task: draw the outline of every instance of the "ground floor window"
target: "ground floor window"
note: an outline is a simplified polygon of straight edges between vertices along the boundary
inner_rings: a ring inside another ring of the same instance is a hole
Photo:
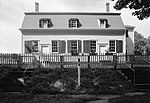
[[[52,40],[52,53],[58,53],[59,47],[58,49],[59,45],[59,41],[54,40],[53,42]]]
[[[96,51],[96,40],[84,40],[83,43],[83,47],[84,53],[91,53],[89,52],[95,53]]]
[[[79,41],[73,40],[71,42],[71,51],[77,51],[78,50],[78,46],[77,42]]]
[[[30,41],[25,41],[25,53],[38,53],[39,51],[39,40],[34,40]]]
[[[123,41],[121,40],[110,40],[109,43],[109,52],[120,53],[124,52],[123,51]]]

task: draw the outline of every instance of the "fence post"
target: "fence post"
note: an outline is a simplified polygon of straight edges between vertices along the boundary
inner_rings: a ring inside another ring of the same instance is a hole
[[[88,55],[88,68],[90,68],[90,55]]]
[[[80,78],[81,73],[80,66],[80,58],[78,58],[78,86],[79,88],[81,83]]]
[[[63,68],[64,68],[64,56],[60,56],[60,67]]]
[[[130,58],[131,68],[133,68],[134,56],[135,55],[130,55]]]
[[[22,62],[22,58],[20,54],[18,54],[17,59],[17,68],[20,69],[21,67]]]
[[[113,55],[113,57],[114,69],[118,68],[117,67],[117,55],[115,55],[117,54]]]

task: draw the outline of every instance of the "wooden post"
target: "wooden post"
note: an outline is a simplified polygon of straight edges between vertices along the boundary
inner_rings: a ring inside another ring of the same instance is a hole
[[[131,68],[133,68],[134,56],[135,55],[130,55],[130,58]]]
[[[117,67],[117,55],[115,55],[117,54],[113,55],[113,57],[114,69],[118,68]]]
[[[81,73],[80,68],[80,58],[78,58],[78,86],[79,88],[81,83],[80,78]]]
[[[20,54],[18,54],[17,59],[17,66],[19,70],[21,67],[22,62],[22,58]]]
[[[88,55],[88,68],[90,68],[90,55]]]
[[[64,68],[64,56],[60,56],[60,67],[63,68]]]

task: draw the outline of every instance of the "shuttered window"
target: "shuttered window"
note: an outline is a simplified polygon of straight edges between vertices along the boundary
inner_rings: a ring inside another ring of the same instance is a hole
[[[123,41],[121,40],[110,40],[109,43],[109,52],[120,53],[124,52],[123,51]]]
[[[71,18],[70,20],[69,18],[69,28],[78,28],[82,26],[79,20],[80,19],[75,18]]]
[[[37,40],[33,40],[35,41],[25,41],[25,53],[38,53],[39,51],[39,41]]]
[[[75,51],[79,53],[83,52],[82,51],[82,44],[81,40],[68,40],[67,43],[68,53],[72,52],[70,51]]]
[[[84,53],[96,52],[96,41],[94,40],[84,40],[83,43],[83,47]]]
[[[63,40],[53,40],[52,43],[52,53],[65,53],[66,51],[66,42]]]
[[[43,18],[39,20],[39,27],[42,28],[49,28],[53,26],[52,22],[50,18]]]

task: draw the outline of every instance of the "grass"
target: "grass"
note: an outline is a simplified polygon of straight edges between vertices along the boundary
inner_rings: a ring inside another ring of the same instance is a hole
[[[61,94],[55,95],[36,95],[25,93],[0,93],[0,103],[85,103],[90,101],[99,100],[99,98],[95,97],[86,97],[86,96],[81,98],[79,97],[73,97],[66,95],[59,95]]]
[[[150,93],[142,95],[128,96],[123,96],[116,98],[110,99],[108,103],[150,103]]]

